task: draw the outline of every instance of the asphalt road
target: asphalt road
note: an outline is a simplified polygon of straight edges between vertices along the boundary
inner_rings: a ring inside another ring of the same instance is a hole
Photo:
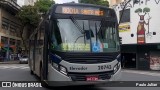
[[[26,64],[0,64],[0,81],[38,81],[37,77],[30,75],[30,71],[28,65]],[[160,73],[155,72],[157,73],[152,72],[152,73],[150,72],[130,70],[123,70],[122,73],[122,81],[160,81]],[[92,87],[81,86],[77,87],[66,87],[62,89],[73,90],[159,90],[160,88],[160,87],[112,87],[98,86]],[[40,88],[0,88],[0,90],[59,90],[59,89],[61,90],[62,88],[46,88],[40,87],[42,88],[38,87]]]

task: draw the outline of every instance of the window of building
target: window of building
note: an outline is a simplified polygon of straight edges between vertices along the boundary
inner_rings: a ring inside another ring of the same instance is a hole
[[[1,43],[4,44],[8,44],[8,38],[3,36],[1,36]]]
[[[16,30],[16,26],[12,25],[11,24],[10,31],[11,31],[15,32]]]
[[[10,34],[10,35],[20,37],[20,29],[21,25],[17,23],[16,23],[13,21],[5,17],[2,17],[2,26],[1,24],[2,28],[2,29],[7,30],[9,30]]]
[[[119,15],[121,16],[118,16],[122,19],[121,20],[120,23],[129,22],[130,22],[130,9],[125,9],[127,10],[124,10],[122,17],[123,18],[121,18],[122,10],[121,10]]]
[[[7,18],[3,17],[2,18],[2,26],[1,24],[2,29],[7,30],[9,29],[9,20]]]
[[[19,46],[21,45],[21,41],[19,40],[18,39],[16,45]]]
[[[17,27],[15,33],[17,37],[20,37],[21,33],[20,35],[20,27]]]
[[[10,35],[11,35],[15,36],[16,34],[16,26],[12,25],[10,27]]]
[[[9,23],[2,20],[2,29],[7,30],[8,30],[9,26]]]
[[[11,37],[9,43],[10,41],[10,45],[15,45],[15,39],[11,39]]]

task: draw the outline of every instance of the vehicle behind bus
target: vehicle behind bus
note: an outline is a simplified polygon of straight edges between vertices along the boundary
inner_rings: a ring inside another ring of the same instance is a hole
[[[101,83],[105,83],[109,81],[113,81],[120,80],[121,74],[120,54],[120,50],[118,30],[118,25],[116,15],[114,10],[105,7],[93,5],[83,4],[55,4],[49,11],[49,12],[44,19],[40,24],[37,30],[31,35],[30,40],[30,44],[29,63],[32,75],[33,73],[40,77],[42,81],[46,81],[49,86],[58,86],[79,85],[94,84]]]

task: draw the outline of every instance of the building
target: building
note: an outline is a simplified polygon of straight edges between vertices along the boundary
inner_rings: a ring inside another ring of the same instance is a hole
[[[37,0],[16,0],[17,2],[20,6],[27,5],[32,5],[32,7]]]
[[[0,56],[5,58],[5,60],[8,60],[10,55],[18,52],[19,47],[20,49],[21,43],[20,32],[19,34],[21,27],[21,22],[15,17],[16,13],[20,10],[20,6],[14,1],[16,0],[1,0],[0,3]]]
[[[133,0],[132,0],[127,4],[125,5],[126,2],[123,2],[112,6],[116,12],[119,21],[120,20],[119,31],[119,35],[122,39],[121,51],[122,59],[123,60],[125,61],[125,65],[123,65],[127,68],[132,68],[144,70],[160,70],[160,27],[160,23],[158,19],[160,15],[160,12],[157,11],[160,9],[160,2],[159,2],[152,0],[140,0],[140,2],[133,2]],[[124,6],[126,6],[124,12],[123,10]],[[122,19],[121,17],[122,11],[123,13]]]
[[[24,0],[24,5],[32,5],[32,7],[37,0]]]
[[[108,0],[108,1],[111,7],[112,6],[118,4],[126,0]]]

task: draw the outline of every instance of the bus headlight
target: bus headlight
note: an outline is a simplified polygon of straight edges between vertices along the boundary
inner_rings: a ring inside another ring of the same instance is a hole
[[[113,69],[115,74],[119,69],[120,67],[120,62],[118,62],[114,67]]]
[[[65,67],[61,66],[60,67],[60,72],[64,74],[65,75],[67,75],[67,71]]]
[[[55,69],[58,70],[59,69],[59,65],[55,63],[52,64]]]
[[[67,75],[67,69],[64,67],[60,65],[53,62],[52,65],[55,69],[65,75]]]

